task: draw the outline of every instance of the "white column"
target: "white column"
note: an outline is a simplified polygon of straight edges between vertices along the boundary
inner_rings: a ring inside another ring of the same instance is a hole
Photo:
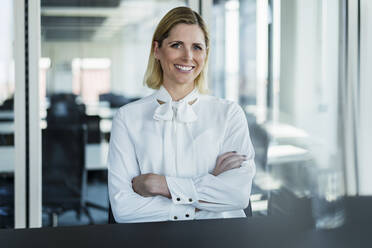
[[[199,1],[203,1],[201,0],[189,0],[187,1],[188,3],[188,7],[189,7],[193,10],[199,13],[200,13],[200,10],[199,5],[200,7]]]
[[[235,0],[225,2],[225,7],[225,63],[226,79],[225,83],[226,95],[226,99],[233,101],[238,102],[239,94],[239,2]]]
[[[280,44],[281,38],[281,1],[277,1],[273,1],[272,11],[273,13],[273,39],[272,43],[273,49],[272,48],[273,54],[272,58],[273,66],[273,114],[272,118],[274,123],[279,121],[279,115],[280,107],[279,109],[280,101],[280,52],[281,42]]]
[[[201,13],[204,20],[207,24],[209,28],[210,24],[211,26],[212,14],[213,0],[201,0]]]
[[[361,0],[360,3],[360,74],[360,86],[359,90],[360,94],[359,102],[360,110],[360,141],[358,145],[359,149],[359,187],[361,195],[372,195],[372,182],[370,178],[372,171],[370,151],[371,147],[370,144],[372,136],[372,113],[371,109],[372,103],[372,99],[371,95],[372,91],[372,85],[371,81],[372,77],[372,50],[371,46],[372,42],[372,34],[371,30],[372,24],[372,1],[368,0]]]
[[[26,187],[25,183],[26,177],[26,160],[25,156],[26,152],[26,122],[25,87],[25,22],[24,24],[25,17],[24,8],[25,10],[24,0],[14,0],[14,15],[15,31],[14,44],[15,68],[15,101],[14,105],[15,127],[14,133],[15,151],[15,169],[14,174],[15,200],[14,204],[15,210],[15,228],[26,228]]]
[[[345,174],[347,194],[350,195],[354,195],[358,193],[357,180],[358,176],[357,172],[358,162],[356,159],[358,157],[357,144],[358,142],[355,136],[354,130],[359,132],[357,122],[359,121],[357,117],[358,108],[357,104],[357,100],[355,97],[356,87],[358,84],[358,48],[359,44],[358,37],[358,1],[347,1],[348,16],[347,19],[347,40],[346,47],[347,45],[346,70],[346,83],[344,84],[343,93],[345,98],[344,103],[344,117],[343,121],[345,133],[344,132],[345,140]]]
[[[40,0],[29,0],[28,15],[28,23],[29,31],[28,35],[29,39],[28,45],[29,55],[29,61],[28,65],[29,73],[29,103],[28,107],[29,113],[29,188],[29,227],[42,227],[42,195],[41,186],[42,179],[41,138],[40,117],[39,74],[40,42],[40,30],[41,26],[40,21]]]
[[[201,14],[204,21],[206,22],[209,32],[211,32],[212,22],[212,16],[213,0],[200,0],[201,2]],[[212,89],[213,87],[213,82],[211,81],[212,77],[211,72],[212,74],[212,70],[210,69],[208,69],[207,76],[207,81],[208,89]],[[210,68],[211,64],[211,62],[210,58],[211,54],[209,54],[208,68]],[[210,34],[210,44],[211,42],[211,33]],[[210,47],[210,51],[212,50]]]
[[[268,0],[257,0],[257,8],[256,12],[257,18],[256,23],[257,27],[256,46],[256,66],[257,84],[256,88],[257,96],[256,94],[257,102],[257,122],[260,123],[266,121],[267,107],[267,95],[268,73],[268,14]]]

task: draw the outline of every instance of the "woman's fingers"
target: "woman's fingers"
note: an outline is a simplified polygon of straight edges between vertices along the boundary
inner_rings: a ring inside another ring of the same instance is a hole
[[[217,163],[217,165],[219,164],[224,160],[229,157],[234,155],[237,153],[234,151],[230,151],[232,152],[227,152],[223,154],[218,157],[216,165]]]
[[[242,160],[246,159],[246,156],[244,155],[240,155],[236,154],[231,156],[230,156],[226,158],[222,161],[222,164],[230,164],[230,163],[235,161]]]
[[[226,171],[229,170],[233,169],[238,168],[241,166],[242,162],[246,160],[247,159],[243,156],[239,155],[232,157],[230,157],[224,160],[222,165],[220,166],[223,168],[221,173]]]
[[[227,169],[224,171],[229,170],[241,167],[241,164],[247,159],[243,158],[238,158],[234,160],[232,160],[228,163],[227,163],[225,167]]]
[[[241,164],[245,159],[246,161],[246,157],[247,156],[238,154],[235,152],[228,152],[223,154],[218,157],[215,169],[213,170],[212,174],[216,176],[228,170],[236,168],[239,168]]]

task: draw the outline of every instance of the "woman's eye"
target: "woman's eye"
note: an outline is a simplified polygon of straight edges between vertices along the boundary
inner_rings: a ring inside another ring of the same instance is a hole
[[[197,50],[202,50],[202,47],[200,46],[194,46],[194,49]]]
[[[182,45],[178,43],[174,43],[176,44],[172,44],[171,47],[174,48],[178,48]]]

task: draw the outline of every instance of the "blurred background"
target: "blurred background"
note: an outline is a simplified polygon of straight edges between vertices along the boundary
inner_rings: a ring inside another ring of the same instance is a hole
[[[119,107],[153,93],[142,82],[150,50],[152,35],[158,22],[171,9],[177,6],[189,6],[199,11],[208,23],[211,36],[211,46],[208,84],[212,95],[238,102],[246,112],[251,136],[256,152],[257,173],[252,190],[251,203],[254,216],[282,214],[289,215],[297,211],[318,215],[319,206],[312,200],[320,195],[335,202],[335,209],[339,209],[343,195],[372,194],[372,187],[365,175],[372,172],[367,163],[367,138],[371,133],[371,114],[367,109],[368,75],[366,68],[372,63],[362,55],[368,46],[368,34],[362,35],[369,23],[353,22],[354,9],[347,0],[313,1],[281,0],[218,0],[200,1],[162,0],[40,0],[40,39],[39,80],[38,84],[42,172],[42,226],[63,226],[107,223],[108,200],[106,163],[112,118]],[[15,148],[14,96],[15,92],[15,3],[10,0],[4,0],[0,13],[0,228],[14,228],[15,162]],[[363,17],[364,11],[355,13]]]

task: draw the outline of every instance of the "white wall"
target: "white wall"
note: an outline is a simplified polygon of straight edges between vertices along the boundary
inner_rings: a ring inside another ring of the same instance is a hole
[[[14,71],[12,67],[13,56],[13,49],[12,44],[14,37],[14,33],[13,12],[13,5],[12,1],[8,0],[2,2],[2,6],[0,10],[0,33],[2,34],[0,38],[0,104],[9,97],[14,88]]]
[[[365,195],[372,195],[372,182],[371,178],[372,174],[371,150],[372,130],[372,82],[371,84],[372,76],[372,46],[371,48],[372,40],[372,1],[368,0],[361,0],[361,28],[360,67],[360,126],[359,155],[359,164],[358,169],[360,194]]]
[[[293,123],[294,119],[294,103],[294,92],[295,72],[297,62],[295,55],[296,48],[294,47],[297,42],[297,28],[296,13],[297,5],[296,7],[297,0],[282,0],[281,3],[281,43],[280,74],[280,117],[282,121],[286,122]]]
[[[42,42],[42,57],[49,57],[51,60],[51,67],[47,77],[47,89],[53,92],[72,92],[72,78],[71,63],[73,58],[107,58],[111,59],[111,88],[112,92],[119,93],[131,97],[147,95],[150,91],[143,86],[142,82],[147,63],[148,54],[150,50],[149,42],[128,41],[123,42]]]
[[[302,0],[282,0],[281,5],[281,44],[280,99],[280,120],[305,130],[309,133],[313,151],[318,159],[318,165],[322,167],[337,166],[331,162],[337,152],[337,96],[338,74],[338,0],[325,1],[317,0],[308,1]]]

